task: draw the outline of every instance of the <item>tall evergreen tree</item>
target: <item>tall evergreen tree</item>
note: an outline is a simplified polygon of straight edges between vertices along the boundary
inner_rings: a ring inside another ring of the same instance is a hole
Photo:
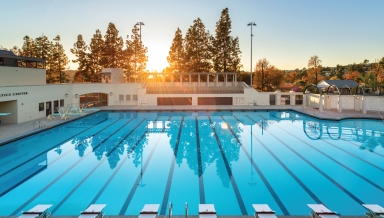
[[[104,40],[103,59],[103,66],[107,68],[120,68],[122,64],[121,62],[123,50],[124,43],[122,38],[118,34],[119,32],[116,27],[113,23],[109,23],[108,28],[105,35],[104,34],[105,42]]]
[[[238,37],[234,38],[230,36],[231,30],[231,20],[228,12],[228,8],[224,8],[222,12],[219,20],[216,24],[216,34],[214,38],[212,38],[212,48],[213,56],[212,58],[214,71],[219,72],[239,72],[242,65],[239,63],[241,62],[240,57],[241,52],[239,46],[239,41]]]
[[[35,40],[34,54],[35,52],[36,58],[38,58],[44,59],[48,62],[52,57],[52,43],[53,42],[49,41],[48,37],[43,35],[44,36],[38,37]]]
[[[210,33],[205,31],[205,27],[200,18],[198,18],[193,21],[193,25],[189,28],[186,34],[185,41],[185,57],[184,61],[186,64],[186,72],[210,72],[212,68],[212,64],[211,57],[212,59],[211,48]]]
[[[100,77],[98,73],[99,72],[100,72],[103,67],[103,56],[104,42],[103,37],[100,30],[98,29],[97,29],[91,40],[89,47],[90,52],[88,56],[89,61],[88,65],[89,64],[88,76],[83,78],[88,81],[89,78],[91,82],[96,82],[100,81]]]
[[[34,40],[27,35],[23,38],[24,42],[22,48],[22,56],[29,57],[36,57],[37,55],[35,49],[36,45]]]
[[[52,61],[53,59],[53,53],[52,48],[53,48],[52,44],[54,44],[50,41],[49,41],[48,37],[43,35],[43,36],[35,38],[35,42],[34,53],[36,58],[46,59],[46,79],[47,83],[54,82],[54,78],[53,65]]]
[[[68,80],[63,73],[69,61],[67,55],[66,57],[65,51],[62,45],[60,42],[61,39],[59,35],[58,35],[53,39],[55,42],[54,44],[52,43],[51,51],[52,57],[50,61],[50,72],[47,83],[65,82]]]
[[[74,63],[77,63],[78,65],[77,73],[80,73],[85,80],[88,81],[92,81],[92,75],[89,69],[90,64],[89,61],[90,54],[86,53],[88,52],[88,47],[84,41],[82,36],[80,33],[77,38],[77,42],[75,43],[74,44],[72,49],[69,51],[76,56],[76,59],[71,61]]]
[[[175,70],[179,72],[185,72],[185,66],[184,57],[185,59],[184,40],[182,35],[182,31],[178,28],[176,29],[174,40],[173,38],[172,44],[170,48],[169,55],[167,58],[167,60],[170,66],[170,70],[173,71]]]
[[[148,60],[148,58],[145,54],[149,51],[148,50],[146,46],[145,48],[140,38],[139,29],[135,24],[132,30],[132,32],[131,39],[127,38],[126,43],[125,56],[124,61],[125,59],[125,68],[127,72],[132,72],[136,73],[139,72],[143,72],[146,68],[146,64]]]

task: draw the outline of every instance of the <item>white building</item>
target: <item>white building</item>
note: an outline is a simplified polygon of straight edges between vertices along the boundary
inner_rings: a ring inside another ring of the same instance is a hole
[[[20,123],[44,117],[56,112],[59,107],[67,107],[74,104],[78,105],[83,104],[90,106],[132,105],[139,106],[172,105],[246,105],[295,104],[296,95],[300,98],[301,93],[289,93],[283,94],[279,92],[267,93],[260,93],[241,82],[237,82],[235,73],[197,73],[162,75],[164,74],[135,74],[129,75],[129,81],[124,83],[124,75],[121,69],[106,68],[102,70],[102,83],[46,84],[45,60],[17,56],[7,51],[0,51],[0,115],[11,114],[6,116],[0,116],[3,123]],[[191,82],[193,77],[199,82]],[[223,81],[218,81],[220,76]]]

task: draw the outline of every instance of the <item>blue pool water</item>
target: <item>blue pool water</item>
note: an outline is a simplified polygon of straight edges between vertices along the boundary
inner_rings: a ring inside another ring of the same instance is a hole
[[[160,204],[160,215],[167,214],[168,203],[173,202],[173,215],[184,215],[186,201],[189,205],[189,214],[196,215],[199,203],[213,203],[219,215],[253,215],[252,204],[268,204],[279,215],[307,215],[309,211],[307,204],[321,203],[343,215],[362,215],[365,211],[361,204],[384,204],[384,121],[352,119],[339,122],[320,120],[290,111],[274,111],[244,112],[100,112],[0,147],[0,216],[18,215],[38,204],[53,204],[50,210],[54,215],[76,215],[93,203],[107,204],[105,211],[107,215],[137,215],[145,203]]]

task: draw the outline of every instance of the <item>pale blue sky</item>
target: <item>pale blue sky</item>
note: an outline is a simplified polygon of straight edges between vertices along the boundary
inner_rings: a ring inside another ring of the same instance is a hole
[[[33,1],[23,0],[16,1],[5,1],[1,2],[0,45],[9,48],[15,45],[21,47],[25,35],[35,38],[43,34],[47,36],[52,40],[58,33],[61,37],[62,43],[70,60],[75,57],[69,52],[76,40],[78,34],[82,34],[88,44],[96,29],[100,29],[104,35],[109,22],[114,22],[124,39],[127,34],[131,34],[131,29],[136,22],[141,21],[146,24],[142,28],[142,41],[148,48],[148,70],[160,70],[167,66],[166,57],[177,27],[181,28],[183,36],[195,18],[200,17],[208,30],[213,34],[222,9],[228,6],[232,24],[232,36],[239,36],[242,55],[243,70],[250,71],[250,28],[246,24],[251,21],[258,23],[253,30],[253,63],[262,58],[266,58],[274,65],[281,69],[292,69],[306,67],[309,57],[317,54],[323,62],[323,66],[334,66],[338,64],[360,63],[365,59],[372,61],[384,57],[384,18],[383,14],[384,0],[231,0],[81,0],[37,0]],[[70,69],[76,69],[76,64],[70,63]]]

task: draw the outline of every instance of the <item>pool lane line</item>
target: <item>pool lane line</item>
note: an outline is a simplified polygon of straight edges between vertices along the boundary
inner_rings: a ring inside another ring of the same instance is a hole
[[[115,131],[113,133],[109,134],[109,136],[102,140],[99,144],[92,148],[94,152],[101,144],[102,144],[107,140],[113,135],[115,134],[128,124],[134,119],[132,118],[129,120],[119,128]],[[121,120],[120,118],[119,120]]]
[[[136,129],[138,127],[147,119],[145,117],[141,122],[132,129],[120,142],[111,150],[105,155],[108,156],[114,151],[115,151],[115,149],[119,147],[123,141],[131,135]],[[127,124],[123,125],[119,130],[121,129],[128,124],[127,122]]]
[[[164,133],[166,129],[166,125],[165,127],[166,124],[164,122],[164,126],[162,132],[163,133]],[[169,120],[173,117],[171,116],[170,115],[167,121],[171,121]],[[184,117],[183,118],[184,120]]]
[[[39,154],[38,154],[34,157],[16,166],[0,175],[0,177],[1,177],[16,169],[21,166],[33,160],[43,154],[48,152],[59,145],[64,143],[68,141],[72,138],[83,133],[84,132],[90,129],[95,126],[92,126],[80,132],[75,135],[72,136],[67,139],[62,141],[63,142],[58,143],[55,145],[44,151]],[[109,119],[105,119],[96,124],[97,125]],[[71,150],[73,150],[72,148]]]
[[[54,209],[50,212],[53,214],[60,208],[62,204],[66,202],[71,195],[84,183],[103,162],[108,159],[108,157],[107,155],[103,157],[103,159],[99,161],[99,162],[93,170],[87,174],[87,176],[82,179],[64,198],[60,201],[58,205],[56,205]],[[145,132],[142,137],[141,137],[139,141],[142,140],[143,136],[145,136]],[[136,141],[134,148],[136,147],[138,143]],[[111,153],[110,151],[109,153]]]
[[[280,164],[280,166],[284,168],[284,169],[301,187],[317,204],[323,204],[323,202],[307,187],[292,171],[276,156],[259,138],[255,137],[258,142],[263,146],[265,150],[267,150],[270,155]],[[250,119],[255,122],[253,119],[248,116],[246,116]]]
[[[342,148],[340,148],[335,145],[331,143],[327,142],[326,141],[321,139],[321,141],[325,142],[325,143],[330,145],[342,151],[343,151],[348,154],[364,162],[369,165],[370,165],[375,168],[379,170],[384,172],[384,169],[372,163],[365,160],[360,157],[357,156]]]
[[[269,132],[271,135],[279,141],[286,147],[294,153],[309,165],[326,178],[351,198],[357,202],[360,206],[361,205],[365,203],[362,201],[350,192],[340,184],[325,173],[308,160],[303,156],[296,151],[285,143]]]
[[[75,149],[78,145],[73,148],[70,149],[52,161],[47,164],[47,167],[52,164],[64,157]],[[1,197],[7,193],[11,191],[15,188],[29,179],[33,177],[33,175],[26,178],[27,179],[22,180],[22,182],[17,183],[17,185],[12,186],[12,187],[1,194],[0,193],[0,197]],[[111,125],[116,122],[116,121],[110,124],[106,127],[99,131],[99,132],[103,131],[103,130]],[[38,156],[36,157],[31,159],[26,162],[28,162],[38,157]],[[46,168],[42,169],[37,172],[40,172],[46,169]],[[52,149],[51,147],[50,151]],[[96,125],[98,125],[97,123]],[[84,131],[86,131],[85,129]],[[80,132],[79,134],[81,134]],[[88,136],[87,138],[89,138]],[[12,170],[14,170],[13,168]],[[36,175],[35,173],[34,175]],[[8,171],[7,172],[8,174]]]
[[[201,204],[205,204],[205,196],[204,183],[203,172],[201,156],[200,139],[198,127],[199,127],[197,116],[195,116],[196,135],[197,150],[198,168],[199,189],[200,203]]]
[[[150,154],[143,167],[142,171],[138,176],[132,187],[130,192],[119,213],[120,216],[125,215],[126,210],[127,210],[130,203],[134,195],[139,183],[142,178],[143,173],[144,174],[147,167],[157,146],[158,146],[161,136],[160,134],[153,148],[152,149]]]
[[[384,172],[384,169],[372,163],[367,161],[360,157],[359,157],[352,153],[347,150],[346,150],[335,145],[323,139],[321,139],[319,140],[342,151],[356,158],[377,169]],[[296,127],[296,126],[291,124],[291,126],[300,130],[301,130],[300,128]],[[350,142],[349,141],[341,140],[345,142],[350,143]],[[353,146],[354,144],[351,143]]]
[[[18,213],[22,209],[30,203],[49,188],[61,178],[73,168],[79,163],[86,158],[89,154],[93,153],[94,150],[89,152],[78,160],[78,161],[65,171],[59,176],[57,178],[47,185],[30,199],[16,210],[11,214],[14,215]],[[118,120],[107,126],[113,125],[111,124],[115,123],[121,119],[118,119]],[[98,147],[102,142],[97,146]],[[107,128],[106,126],[104,129]],[[98,131],[101,132],[102,130]]]
[[[121,167],[122,167],[126,160],[128,160],[128,157],[127,157],[122,160],[122,161],[110,177],[104,185],[99,191],[93,199],[90,204],[90,205],[95,203],[108,186],[112,180],[113,180],[115,176],[119,171]],[[143,140],[144,136],[145,136],[147,131],[144,131],[144,133],[140,139],[135,143],[133,147],[128,150],[128,155],[134,151],[141,140]]]
[[[181,121],[177,138],[175,145],[174,154],[172,158],[172,161],[168,177],[167,182],[166,188],[165,190],[163,199],[161,207],[160,215],[165,215],[168,203],[171,186],[173,177],[174,169],[175,164],[178,151],[183,124],[184,120],[184,116],[183,116]]]
[[[355,145],[355,146],[360,148],[360,145],[354,143],[350,141],[347,141],[343,139],[342,140],[353,145]],[[370,153],[372,153],[379,156],[384,158],[384,155],[376,152],[374,151],[372,152]]]
[[[213,132],[219,148],[221,154],[229,177],[235,194],[240,210],[243,216],[244,215],[248,215],[244,202],[240,193],[234,177],[228,161],[225,154],[223,147],[222,147],[220,139],[219,139],[214,125],[211,119],[211,116],[208,116],[211,126]]]
[[[17,216],[15,215],[27,206],[38,197],[48,189],[60,179],[76,166],[88,156],[94,152],[90,151],[88,153],[78,160],[71,166],[57,177],[51,182],[42,189],[23,204],[10,214],[10,216]]]
[[[20,185],[27,181],[31,178],[35,176],[41,172],[47,169],[47,166],[46,166],[41,169],[40,169],[31,175],[27,177],[21,181],[14,185],[8,189],[4,191],[0,194],[0,198],[8,193]]]
[[[383,192],[384,192],[384,188],[375,183],[369,179],[358,173],[352,169],[340,162],[335,159],[322,151],[304,141],[290,133],[280,127],[277,128],[279,128],[290,135],[297,139],[306,145],[319,153],[320,153],[326,157],[342,167],[356,176],[373,186]],[[270,133],[274,138],[278,138],[271,133]]]
[[[241,146],[241,147],[243,151],[246,155],[254,168],[263,182],[266,187],[278,205],[280,209],[283,213],[285,215],[290,215],[290,214],[284,204],[281,200],[277,194],[274,190],[272,186],[268,181],[262,172],[254,161],[251,157],[248,152],[244,147],[245,146]],[[240,124],[241,122],[236,116],[233,116]]]
[[[54,205],[54,207],[51,212],[53,214],[63,205],[81,185],[88,179],[105,160],[107,160],[107,157],[105,157],[101,160],[100,160],[98,164],[82,179],[67,195],[56,205]]]

